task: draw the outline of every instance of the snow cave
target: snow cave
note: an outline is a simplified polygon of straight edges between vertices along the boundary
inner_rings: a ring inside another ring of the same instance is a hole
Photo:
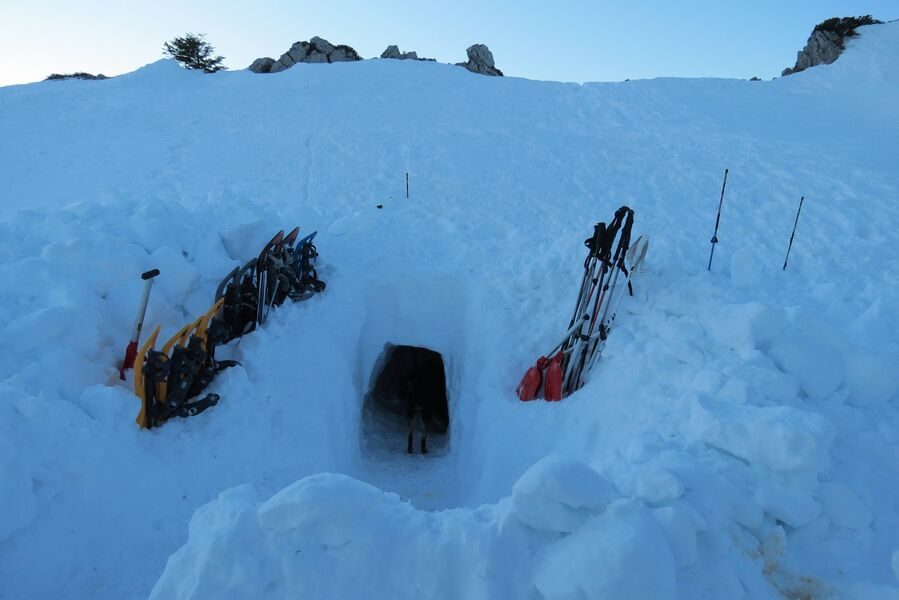
[[[377,436],[380,442],[402,449],[407,430],[405,388],[413,381],[417,382],[416,394],[431,405],[432,417],[428,422],[429,436],[433,448],[445,449],[450,420],[444,360],[440,353],[424,347],[387,343],[375,364],[371,375],[370,386],[363,400],[363,438],[368,441]]]

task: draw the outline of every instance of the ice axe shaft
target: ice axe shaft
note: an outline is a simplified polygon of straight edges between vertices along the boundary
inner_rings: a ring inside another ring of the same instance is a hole
[[[134,364],[137,353],[138,345],[151,290],[154,278],[161,272],[157,269],[153,269],[142,274],[141,277],[145,282],[138,309],[137,317],[131,338],[127,347],[120,371],[120,379],[125,381],[125,370],[134,368]]]

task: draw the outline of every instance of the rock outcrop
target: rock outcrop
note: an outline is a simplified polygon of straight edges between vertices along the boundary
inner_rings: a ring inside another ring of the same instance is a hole
[[[325,39],[315,36],[307,42],[303,41],[297,42],[277,60],[268,57],[258,58],[247,69],[256,73],[275,73],[289,68],[297,63],[328,63],[363,60],[352,47],[344,45],[333,45]],[[474,44],[467,49],[468,62],[456,64],[476,73],[494,76],[503,76],[502,71],[496,68],[493,55],[485,44]],[[419,57],[416,51],[401,52],[397,45],[389,45],[379,58],[388,59],[426,61],[433,61],[436,59]]]
[[[794,67],[785,69],[781,74],[784,76],[799,72],[811,67],[822,64],[830,64],[837,60],[844,49],[845,39],[857,35],[856,29],[861,26],[882,23],[868,15],[860,17],[833,18],[816,25],[804,48],[797,53],[797,59]]]
[[[45,78],[45,80],[61,80],[70,79],[93,80],[103,80],[109,78],[102,74],[95,75],[84,72],[75,72],[77,73],[63,74],[54,73]]]
[[[247,68],[251,71],[257,73],[267,73],[271,72],[272,67],[276,61],[270,57],[264,57],[254,60],[253,63]]]
[[[476,44],[469,47],[467,50],[468,61],[464,63],[457,63],[457,65],[465,68],[473,72],[493,76],[503,76],[502,71],[495,67],[494,57],[488,47],[483,44]]]
[[[380,56],[380,58],[385,59],[411,60],[424,61],[436,61],[432,58],[419,57],[415,51],[401,52],[400,51],[397,45],[389,45]]]
[[[316,36],[307,41],[299,41],[292,45],[290,49],[277,60],[268,57],[256,59],[248,69],[258,73],[273,73],[285,70],[298,63],[327,63],[357,61],[362,59],[354,49],[346,45],[334,45],[320,37]]]

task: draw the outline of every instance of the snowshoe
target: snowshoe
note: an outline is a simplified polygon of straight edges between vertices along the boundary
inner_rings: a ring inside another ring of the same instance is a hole
[[[264,322],[273,299],[273,293],[269,286],[269,270],[268,257],[271,252],[277,248],[283,248],[284,231],[281,229],[263,249],[258,257],[256,266],[257,304],[256,325],[262,325]]]
[[[312,241],[317,232],[298,240],[300,228],[296,227],[285,235],[283,230],[279,232],[267,243],[258,256],[242,267],[237,267],[222,280],[216,289],[216,300],[224,299],[222,319],[224,330],[224,343],[248,333],[265,322],[272,307],[281,305],[288,299],[295,301],[304,300],[325,289],[325,283],[319,279],[313,265],[318,253]]]
[[[225,368],[236,365],[236,361],[216,361],[214,357],[215,347],[225,336],[225,330],[221,315],[224,303],[223,297],[217,301],[210,310],[198,319],[177,331],[159,351],[154,350],[160,330],[158,326],[138,352],[136,363],[141,367],[135,370],[134,391],[141,401],[141,407],[135,422],[142,428],[151,428],[160,426],[172,417],[187,417],[196,415],[217,404],[219,396],[211,393],[200,399],[195,398],[210,384],[216,373]]]

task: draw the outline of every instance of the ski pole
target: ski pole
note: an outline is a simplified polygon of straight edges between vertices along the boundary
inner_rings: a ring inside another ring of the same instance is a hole
[[[804,199],[803,195],[800,200],[799,206],[795,220],[794,225],[789,242],[784,264],[782,269],[784,272],[787,267],[787,263],[791,249],[795,234]]]
[[[586,365],[593,356],[596,348],[597,340],[593,333],[598,321],[599,324],[598,338],[604,340],[606,335],[606,319],[618,288],[619,274],[623,270],[628,278],[628,272],[624,267],[624,260],[629,246],[634,217],[634,211],[626,207],[621,207],[625,212],[626,217],[611,265],[612,272],[605,288],[602,293],[604,297],[597,303],[596,310],[593,315],[588,333],[588,339],[582,348],[582,356],[573,373],[572,392],[580,388],[582,384],[582,378]],[[599,311],[601,305],[602,310],[601,317]]]
[[[611,278],[610,270],[614,268],[615,260],[611,256],[611,249],[621,227],[622,220],[629,210],[625,205],[617,210],[613,219],[605,230],[598,253],[598,260],[601,264],[599,275],[592,286],[584,304],[583,309],[590,312],[585,313],[585,322],[588,326],[587,334],[578,331],[570,358],[564,366],[563,379],[563,389],[568,393],[575,391],[577,387],[572,387],[573,377],[579,370],[583,362],[586,349],[585,344],[589,339],[592,333],[596,317],[609,288],[609,282],[606,277]],[[589,308],[594,290],[597,296],[593,300],[593,309]]]
[[[569,324],[570,328],[580,316],[582,306],[585,302],[585,296],[589,299],[588,289],[588,285],[595,285],[596,281],[594,277],[598,253],[601,248],[602,241],[606,228],[605,223],[601,222],[594,225],[594,233],[592,237],[585,240],[585,245],[589,249],[587,257],[584,262],[584,268],[585,270],[580,287],[574,312]]]
[[[125,381],[125,369],[133,369],[138,347],[139,340],[154,278],[161,272],[157,269],[153,269],[142,274],[141,277],[145,282],[132,335],[126,350],[120,371],[120,379]]]
[[[721,212],[728,174],[728,170],[726,167],[724,175],[724,181],[721,193],[714,232],[711,241],[712,244],[708,268],[710,272],[715,246],[718,242],[717,235],[718,228],[719,228]]]

